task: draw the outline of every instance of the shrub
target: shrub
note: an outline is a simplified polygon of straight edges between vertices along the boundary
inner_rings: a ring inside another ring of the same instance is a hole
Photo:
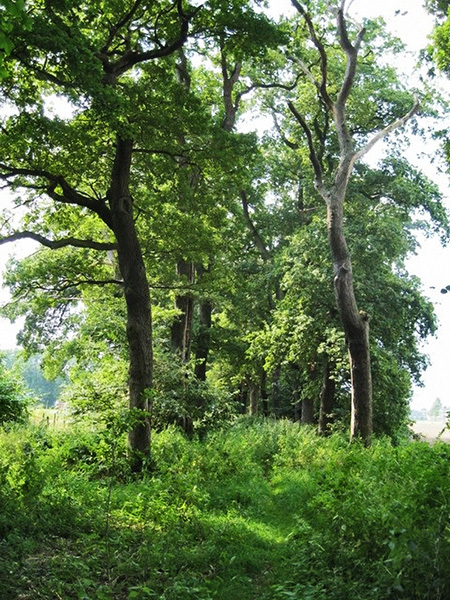
[[[6,369],[2,358],[0,358],[0,425],[9,422],[22,422],[27,418],[29,409],[31,402],[31,397],[26,391],[25,386],[12,372]]]

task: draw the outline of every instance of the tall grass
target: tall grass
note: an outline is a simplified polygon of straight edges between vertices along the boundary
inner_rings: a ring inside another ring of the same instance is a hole
[[[449,445],[415,442],[396,447],[381,439],[368,450],[337,434],[325,439],[317,437],[312,430],[285,421],[267,422],[243,419],[227,430],[216,432],[203,440],[189,440],[173,428],[155,435],[153,446],[154,469],[138,479],[129,472],[125,454],[125,440],[108,430],[96,431],[80,428],[60,431],[42,427],[14,428],[0,433],[0,598],[5,599],[80,599],[247,600],[253,599],[342,600],[402,599],[413,600],[445,600],[450,597],[450,541],[449,514],[450,500]]]

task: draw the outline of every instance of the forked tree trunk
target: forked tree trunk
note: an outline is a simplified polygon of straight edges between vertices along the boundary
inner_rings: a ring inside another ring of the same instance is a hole
[[[151,443],[151,426],[150,421],[151,401],[149,397],[149,391],[152,385],[153,358],[152,353],[152,327],[150,295],[142,253],[134,222],[132,200],[129,188],[129,181],[131,164],[132,144],[130,140],[118,139],[110,189],[107,196],[110,205],[112,226],[117,242],[117,252],[120,271],[122,276],[127,310],[127,337],[129,349],[129,401],[130,409],[138,409],[144,412],[133,424],[129,433],[129,445],[133,468],[139,471],[145,458],[149,456]]]
[[[356,150],[357,144],[347,123],[346,105],[354,85],[359,53],[366,29],[361,27],[352,44],[344,14],[347,0],[340,0],[336,12],[338,41],[346,57],[346,67],[341,84],[331,96],[328,84],[328,58],[322,35],[318,35],[310,15],[305,7],[297,0],[290,1],[304,19],[308,30],[310,39],[317,52],[319,77],[306,64],[300,63],[301,70],[314,85],[320,98],[333,120],[339,145],[339,163],[334,172],[332,186],[325,181],[323,166],[323,139],[315,140],[314,131],[292,102],[288,102],[289,109],[303,130],[308,144],[310,160],[315,174],[315,187],[326,203],[328,216],[328,231],[333,262],[336,301],[341,317],[349,351],[352,391],[351,438],[355,434],[360,435],[366,444],[370,444],[372,429],[372,384],[370,362],[368,317],[358,311],[353,288],[353,280],[350,256],[344,236],[343,221],[343,209],[348,183],[355,165],[376,143],[398,127],[402,127],[421,108],[417,99],[408,113],[392,122],[374,134],[363,146]]]

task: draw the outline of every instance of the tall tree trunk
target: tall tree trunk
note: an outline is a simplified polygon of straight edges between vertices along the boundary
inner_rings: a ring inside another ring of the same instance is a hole
[[[298,389],[296,389],[293,393],[294,416],[294,421],[297,422],[301,422],[302,410],[302,403],[300,399],[300,393]]]
[[[314,399],[311,397],[307,397],[302,400],[301,407],[301,424],[315,424],[314,409]]]
[[[267,389],[267,373],[263,370],[261,377],[261,393],[262,409],[262,413],[264,417],[269,417],[269,395]]]
[[[179,312],[172,325],[171,332],[171,343],[172,351],[177,353],[183,362],[189,362],[191,350],[192,329],[194,305],[194,298],[188,293],[182,295],[178,295],[175,300],[175,307]],[[194,282],[194,264],[190,261],[180,260],[177,264],[177,273],[179,277],[191,284]]]
[[[202,381],[206,381],[207,366],[211,339],[212,314],[213,306],[209,299],[202,299],[199,304],[199,326],[196,340],[195,361],[196,359],[195,370],[195,376]],[[211,267],[211,263],[206,267],[201,264],[196,265],[196,270],[198,277],[198,281],[201,282],[203,275],[210,272]]]
[[[280,387],[281,367],[277,366],[274,371],[272,377],[271,390],[271,394],[272,412],[275,417],[278,417],[280,410]]]
[[[316,75],[305,65],[301,70],[314,85],[323,105],[332,116],[339,145],[339,163],[334,173],[334,180],[331,187],[325,183],[323,167],[323,139],[316,141],[313,132],[304,116],[300,113],[292,102],[288,102],[289,109],[303,130],[308,144],[310,160],[315,174],[315,187],[326,203],[328,216],[328,230],[334,269],[335,294],[345,333],[349,352],[352,389],[352,404],[351,437],[355,434],[361,436],[366,445],[370,444],[372,429],[372,384],[370,362],[368,315],[359,312],[354,295],[351,262],[343,231],[343,210],[347,187],[355,164],[380,140],[394,130],[404,125],[420,108],[420,103],[416,100],[410,111],[400,118],[390,123],[376,133],[360,148],[356,150],[356,142],[347,123],[346,105],[355,82],[359,53],[366,29],[362,26],[356,35],[352,44],[345,17],[346,0],[341,0],[336,11],[337,37],[342,50],[346,57],[346,67],[341,84],[333,94],[334,101],[328,87],[328,61],[327,50],[316,31],[310,15],[299,1],[291,0],[294,6],[305,21],[311,41],[317,51],[320,78],[316,80]]]
[[[328,204],[328,232],[334,270],[334,284],[336,300],[343,325],[349,354],[352,389],[352,402],[351,437],[356,435],[361,437],[366,445],[370,444],[372,429],[372,385],[370,359],[369,332],[369,320],[367,314],[358,310],[354,292],[352,268],[350,256],[343,230],[343,199]]]
[[[251,381],[248,382],[249,390],[249,413],[252,417],[258,415],[259,409],[259,395],[260,389],[259,385]]]
[[[153,360],[152,349],[152,325],[150,295],[142,253],[133,218],[133,203],[129,188],[132,148],[132,141],[118,138],[116,146],[116,152],[108,198],[111,211],[112,226],[117,242],[117,251],[119,266],[123,281],[127,312],[127,337],[129,348],[129,401],[130,409],[138,409],[145,412],[132,427],[129,433],[129,445],[133,466],[137,470],[141,469],[143,459],[150,455],[151,435],[151,426],[150,419],[151,403],[148,392],[152,385]]]
[[[323,374],[323,379],[322,388],[320,396],[319,423],[318,430],[320,434],[325,435],[329,433],[329,426],[332,421],[332,413],[334,408],[334,404],[336,383],[334,379],[330,377],[332,368],[328,357],[324,357]]]
[[[188,362],[190,358],[194,304],[194,298],[187,290],[183,295],[178,294],[175,300],[175,307],[179,312],[173,323],[171,333],[172,351],[177,353],[183,362]],[[198,182],[198,174],[186,158],[180,154],[177,159],[179,170],[178,175],[179,199],[180,208],[183,213],[189,204],[189,198]],[[190,92],[191,80],[186,56],[182,48],[178,51],[178,60],[175,66],[177,79],[186,92]],[[188,284],[192,284],[195,279],[195,267],[193,262],[180,257],[177,263],[176,272],[180,279]],[[181,149],[186,145],[186,139],[184,133],[180,133],[178,140]]]

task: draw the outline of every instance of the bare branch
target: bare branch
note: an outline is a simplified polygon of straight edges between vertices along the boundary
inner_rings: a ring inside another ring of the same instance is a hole
[[[297,143],[293,142],[286,137],[283,132],[278,122],[275,111],[272,114],[274,121],[275,128],[283,142],[287,145],[290,149],[295,150],[299,149],[299,145]]]
[[[354,45],[353,46],[350,40],[348,34],[346,22],[344,15],[345,0],[343,1],[337,15],[337,27],[340,44],[347,56],[346,70],[340,91],[336,102],[337,106],[343,108],[348,97],[353,84],[357,66],[357,58],[361,43],[365,33],[365,28],[360,28]]]
[[[316,88],[321,96],[321,84],[313,75],[309,68],[304,61],[299,58],[292,55],[287,55],[287,58],[293,62],[295,62],[300,68],[302,72],[307,78]]]
[[[392,131],[405,125],[420,109],[420,104],[419,100],[415,97],[415,102],[412,108],[407,114],[388,125],[383,129],[373,136],[371,140],[362,148],[354,154],[352,162],[354,164],[362,158],[366,154],[367,154],[376,143],[388,135]]]
[[[289,100],[288,105],[291,112],[294,116],[302,128],[306,136],[309,150],[309,154],[312,165],[314,169],[315,175],[316,185],[318,189],[322,187],[323,183],[322,176],[323,178],[323,171],[322,166],[315,149],[312,133],[308,125],[303,117],[297,110],[293,103]]]
[[[317,36],[314,26],[310,16],[300,3],[296,0],[291,0],[292,4],[303,17],[307,25],[311,39],[319,53],[320,59],[321,81],[318,87],[320,94],[327,106],[331,109],[333,108],[333,102],[328,93],[327,86],[327,82],[328,72],[327,68],[328,64],[326,52],[324,46]]]
[[[52,249],[56,249],[69,246],[83,248],[88,248],[103,251],[108,251],[117,249],[117,244],[114,242],[97,242],[93,240],[86,240],[70,237],[58,240],[51,240],[37,233],[29,231],[23,231],[21,232],[16,232],[7,236],[0,237],[0,245],[22,239],[31,239],[38,242],[42,245]]]

